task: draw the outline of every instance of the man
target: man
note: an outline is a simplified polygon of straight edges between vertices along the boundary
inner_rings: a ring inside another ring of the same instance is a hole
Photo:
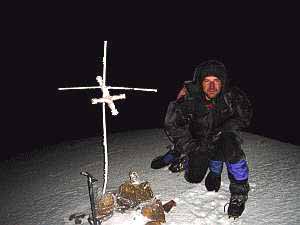
[[[151,166],[155,170],[170,165],[169,169],[173,172],[184,170],[184,176],[187,181],[193,183],[200,183],[204,178],[209,168],[209,172],[205,180],[205,185],[208,191],[218,191],[221,184],[221,175],[224,161],[227,167],[230,184],[229,188],[231,193],[230,203],[227,212],[229,217],[238,218],[244,210],[246,202],[248,198],[249,187],[248,180],[248,167],[245,155],[241,147],[242,140],[240,136],[240,130],[248,126],[252,115],[252,111],[250,103],[245,94],[240,90],[236,88],[229,88],[227,74],[225,66],[219,62],[214,60],[210,60],[202,63],[195,69],[193,81],[185,82],[184,88],[178,94],[177,100],[170,103],[168,107],[165,119],[165,132],[173,144],[172,148],[164,155],[157,157],[152,161]]]

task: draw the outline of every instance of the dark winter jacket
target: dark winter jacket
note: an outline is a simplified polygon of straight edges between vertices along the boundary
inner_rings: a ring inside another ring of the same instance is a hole
[[[203,145],[208,145],[216,140],[221,133],[228,132],[233,132],[238,133],[240,130],[249,126],[252,115],[252,110],[251,105],[246,95],[239,88],[227,88],[227,75],[224,68],[219,68],[206,66],[206,67],[201,66],[196,68],[193,81],[185,84],[188,91],[189,95],[176,101],[170,102],[165,119],[165,130],[167,134],[177,147],[182,153],[188,151],[188,146],[192,144]],[[211,103],[206,100],[203,92],[199,86],[206,74],[216,74],[221,80],[224,85],[221,92],[218,97],[214,100],[213,107],[207,107]]]

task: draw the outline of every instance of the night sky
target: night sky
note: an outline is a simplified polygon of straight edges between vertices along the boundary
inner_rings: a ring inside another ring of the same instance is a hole
[[[100,63],[103,55],[103,41],[108,39],[108,50],[107,81],[108,85],[147,88],[157,88],[159,93],[124,91],[111,91],[111,94],[125,93],[128,99],[115,102],[120,113],[116,118],[108,114],[107,120],[109,132],[115,132],[138,129],[159,128],[163,126],[164,115],[169,101],[175,98],[182,85],[183,81],[192,79],[194,68],[205,59],[216,59],[222,61],[228,69],[231,84],[238,86],[247,93],[254,107],[254,116],[251,125],[247,131],[291,143],[300,145],[300,136],[298,131],[300,110],[298,106],[299,88],[297,83],[299,74],[299,36],[295,30],[299,25],[293,13],[280,11],[280,6],[277,11],[237,11],[226,21],[222,15],[214,18],[199,19],[198,25],[193,25],[178,19],[173,21],[156,19],[145,20],[143,26],[137,25],[133,26],[135,18],[131,18],[128,24],[111,23],[110,28],[100,32],[102,23],[87,28],[77,13],[71,13],[70,17],[64,17],[65,10],[58,13],[59,19],[52,17],[50,13],[39,13],[41,20],[34,16],[23,21],[19,18],[14,21],[15,26],[11,25],[7,27],[8,33],[4,48],[5,58],[2,85],[2,114],[4,133],[4,146],[1,150],[1,159],[21,153],[30,153],[35,148],[88,137],[100,136],[102,123],[101,105],[91,105],[91,98],[101,97],[99,90],[59,91],[56,88],[71,86],[97,86],[95,64]]]

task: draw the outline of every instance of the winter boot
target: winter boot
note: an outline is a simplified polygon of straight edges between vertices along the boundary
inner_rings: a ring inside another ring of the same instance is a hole
[[[173,145],[172,146],[168,146],[168,147],[170,150],[165,154],[161,156],[159,156],[153,159],[151,163],[151,168],[154,169],[160,169],[171,164],[171,163],[177,161],[181,154],[177,151],[176,150]]]
[[[232,194],[231,196],[229,205],[227,213],[228,213],[229,218],[233,217],[235,219],[241,216],[245,208],[245,204],[247,200],[247,195],[237,194]]]
[[[232,217],[235,219],[241,216],[245,208],[245,204],[248,198],[248,193],[250,189],[248,182],[247,181],[244,183],[231,183],[230,186],[231,196],[227,213],[228,213],[229,218]]]
[[[207,190],[209,191],[213,191],[218,192],[220,188],[221,184],[221,175],[218,175],[210,171],[205,180],[205,185]]]

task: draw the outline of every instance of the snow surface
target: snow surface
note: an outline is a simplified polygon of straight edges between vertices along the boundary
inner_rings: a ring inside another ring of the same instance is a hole
[[[206,191],[204,184],[190,184],[184,180],[183,175],[170,173],[166,168],[159,170],[150,169],[150,162],[156,156],[164,153],[169,142],[161,129],[151,129],[111,134],[108,138],[109,164],[109,175],[107,191],[114,191],[127,179],[130,170],[137,171],[142,179],[149,182],[154,193],[164,203],[173,199],[178,204],[166,216],[166,225],[185,225],[268,224],[300,224],[300,147],[259,136],[243,132],[244,139],[243,148],[247,156],[250,172],[250,183],[251,189],[244,213],[238,220],[229,219],[224,211],[224,206],[231,196],[228,189],[229,183],[225,166],[222,177],[222,186],[218,193]],[[13,160],[2,162],[0,166],[0,177],[1,181],[0,192],[0,225],[44,225],[75,224],[74,220],[69,222],[69,216],[74,213],[84,212],[90,214],[90,209],[86,177],[80,175],[80,171],[88,171],[100,180],[96,184],[101,194],[103,181],[103,153],[100,143],[100,138],[89,138],[47,147],[28,155],[24,155]],[[114,213],[113,217],[103,223],[103,225],[143,225],[147,220],[137,211],[132,211],[124,214]],[[83,223],[88,224],[85,217]]]

